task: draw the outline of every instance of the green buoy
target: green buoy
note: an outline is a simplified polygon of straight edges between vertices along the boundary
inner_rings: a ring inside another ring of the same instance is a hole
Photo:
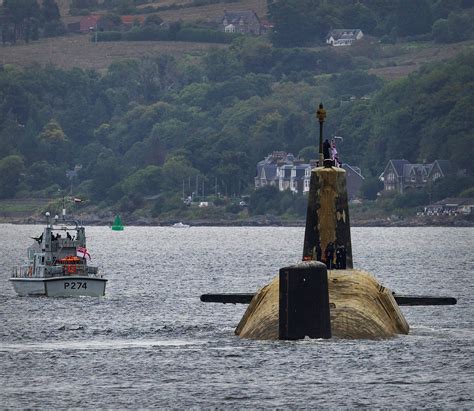
[[[116,231],[120,231],[124,230],[124,227],[122,223],[121,219],[119,215],[116,215],[114,221],[113,225],[112,226],[112,230]]]

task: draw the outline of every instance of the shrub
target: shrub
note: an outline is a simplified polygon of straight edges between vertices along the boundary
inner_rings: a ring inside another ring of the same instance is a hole
[[[170,35],[168,30],[163,30],[156,27],[151,26],[147,26],[142,28],[132,30],[123,34],[122,39],[126,41],[166,41],[171,40]]]
[[[231,43],[235,38],[240,36],[239,34],[235,34],[225,33],[215,30],[196,28],[184,28],[176,33],[176,40],[181,41],[198,42],[221,43]]]
[[[97,32],[97,41],[118,41],[122,40],[122,36],[123,37],[121,32],[111,31],[106,31],[104,32]],[[95,41],[95,32],[91,37],[91,41]]]

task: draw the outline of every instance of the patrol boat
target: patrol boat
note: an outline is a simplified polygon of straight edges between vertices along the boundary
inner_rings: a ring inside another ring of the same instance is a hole
[[[72,220],[68,222],[65,218],[65,211],[63,208],[63,219],[58,222],[58,215],[54,219],[54,223],[50,221],[50,212],[46,213],[47,223],[40,237],[32,238],[36,241],[27,249],[28,263],[13,268],[13,273],[10,279],[16,292],[20,296],[42,296],[55,297],[86,296],[99,297],[104,295],[107,280],[98,274],[98,267],[87,264],[90,259],[90,255],[86,247],[85,228]]]

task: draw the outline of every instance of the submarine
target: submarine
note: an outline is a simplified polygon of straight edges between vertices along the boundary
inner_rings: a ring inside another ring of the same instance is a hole
[[[319,124],[319,164],[311,172],[302,259],[299,263],[282,267],[270,283],[265,285],[255,293],[219,293],[201,295],[200,301],[210,303],[236,303],[249,304],[235,331],[238,337],[260,340],[295,340],[307,338],[384,339],[409,333],[410,328],[399,306],[404,305],[453,305],[457,303],[455,298],[447,297],[399,295],[384,286],[369,272],[353,267],[351,235],[346,179],[346,173],[329,154],[323,143],[323,125],[327,115],[322,103],[316,113]]]

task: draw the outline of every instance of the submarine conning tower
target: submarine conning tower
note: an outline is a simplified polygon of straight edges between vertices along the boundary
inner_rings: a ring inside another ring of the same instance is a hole
[[[324,262],[329,268],[336,265],[336,254],[335,249],[343,247],[345,255],[345,268],[353,268],[349,212],[346,184],[346,173],[344,169],[334,166],[333,160],[325,160],[325,166],[313,169],[311,173],[306,222],[303,252],[303,260],[316,260]],[[327,261],[327,255],[334,257],[331,262]],[[330,249],[331,243],[333,248],[332,253]]]

